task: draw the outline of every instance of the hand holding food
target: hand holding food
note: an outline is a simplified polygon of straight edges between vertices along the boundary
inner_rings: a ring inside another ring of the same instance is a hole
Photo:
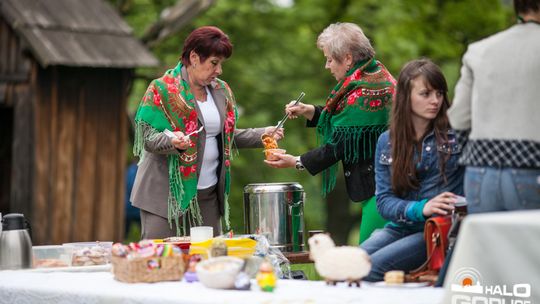
[[[283,153],[278,153],[281,151],[270,151],[273,155],[265,160],[265,163],[271,167],[276,168],[286,168],[295,167],[297,157],[294,156],[289,154],[284,154],[286,150],[283,150]],[[280,149],[274,149],[277,150],[282,150]]]
[[[262,142],[264,146],[264,151],[266,160],[277,160],[279,159],[274,156],[277,152],[277,154],[281,154],[286,152],[286,150],[282,149],[278,149],[278,145],[276,140],[271,136],[264,134],[262,137]]]

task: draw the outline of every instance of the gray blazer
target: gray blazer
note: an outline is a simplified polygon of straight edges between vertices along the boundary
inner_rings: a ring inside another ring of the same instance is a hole
[[[134,206],[165,218],[168,218],[168,207],[169,185],[167,159],[167,154],[181,154],[171,143],[170,140],[165,134],[161,133],[152,136],[152,140],[150,140],[150,128],[144,131],[144,143],[145,155],[142,162],[139,166],[135,180],[131,196],[131,201]],[[235,129],[233,146],[240,148],[248,148],[263,147],[260,136],[264,133],[264,128],[257,128],[253,129]],[[223,132],[220,135],[220,159],[218,185],[218,195],[220,214],[224,215],[225,170],[225,166],[222,165],[224,151],[223,147],[224,145]],[[222,89],[214,89],[215,85],[214,82],[209,88],[221,118],[221,129],[223,130],[226,113],[226,92]],[[204,155],[205,144],[204,140],[199,140],[197,150],[198,155],[197,162],[197,176],[199,176],[202,165],[202,155]],[[196,101],[195,106],[198,116],[198,122],[199,126],[204,126],[203,117]],[[184,66],[182,69],[182,78],[187,81],[188,77],[187,71]],[[206,137],[204,128],[199,134],[201,139]]]

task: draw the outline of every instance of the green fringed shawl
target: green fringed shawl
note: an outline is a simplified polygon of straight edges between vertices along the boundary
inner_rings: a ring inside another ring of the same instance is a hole
[[[198,116],[194,106],[195,99],[186,80],[181,77],[182,64],[178,63],[174,69],[169,70],[161,77],[151,82],[140,104],[135,118],[136,130],[134,148],[134,154],[140,157],[141,162],[145,157],[144,140],[151,140],[166,129],[173,131],[181,131],[186,134],[198,129]],[[178,236],[186,233],[186,220],[192,225],[200,225],[202,220],[197,199],[197,150],[198,134],[190,135],[191,145],[182,154],[167,154],[169,181],[168,212],[168,219],[171,226],[174,218]],[[225,82],[217,79],[215,89],[223,89],[226,95],[226,102],[227,116],[225,120],[223,133],[224,144],[225,188],[224,216],[227,229],[230,225],[229,220],[229,208],[227,200],[230,189],[230,169],[231,149],[237,117],[237,111],[231,90]],[[144,138],[144,129],[151,129]],[[178,222],[181,215],[183,219],[183,226]]]
[[[336,85],[328,97],[324,108],[319,119],[317,127],[318,140],[321,145],[329,144],[336,145],[341,142],[343,146],[344,157],[343,162],[348,163],[354,163],[372,157],[377,138],[387,128],[389,105],[393,97],[396,81],[383,65],[372,57],[358,62],[346,73],[345,78]],[[337,164],[335,164],[323,172],[323,182],[322,193],[325,197],[335,187]]]

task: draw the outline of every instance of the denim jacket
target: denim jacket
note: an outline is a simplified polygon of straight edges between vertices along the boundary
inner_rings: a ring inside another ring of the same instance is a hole
[[[423,140],[420,160],[416,165],[417,174],[420,186],[417,190],[410,191],[405,197],[399,197],[393,192],[391,184],[391,164],[392,160],[390,139],[388,130],[379,137],[376,150],[375,163],[376,197],[378,210],[382,217],[391,221],[390,225],[417,231],[423,230],[425,219],[421,212],[425,203],[442,192],[448,191],[458,195],[463,195],[463,180],[464,168],[458,165],[458,160],[461,153],[461,145],[457,142],[455,130],[448,130],[448,143],[437,145],[434,132],[430,132]],[[444,182],[439,169],[439,152],[451,154],[446,163],[445,172],[448,183]],[[415,151],[415,159],[418,159],[418,151]]]

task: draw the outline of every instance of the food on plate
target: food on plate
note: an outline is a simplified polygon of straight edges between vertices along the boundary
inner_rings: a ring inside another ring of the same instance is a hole
[[[394,271],[389,271],[385,273],[384,278],[384,282],[387,284],[395,284],[393,285],[403,284],[404,282],[404,278],[405,274],[404,271],[396,270],[392,270]]]
[[[66,267],[70,266],[72,254],[72,250],[63,246],[59,245],[43,245],[39,246],[33,246],[32,248],[33,268],[45,268]]]
[[[75,250],[72,257],[72,266],[88,266],[108,264],[109,260],[109,251],[105,248],[101,246],[97,245],[92,247],[83,247],[85,248]]]
[[[63,261],[59,259],[34,259],[33,264],[34,268],[47,268],[62,267],[66,267],[69,265]]]

